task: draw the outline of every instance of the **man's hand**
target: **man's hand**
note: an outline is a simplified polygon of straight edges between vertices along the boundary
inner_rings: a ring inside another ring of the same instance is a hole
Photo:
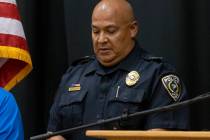
[[[54,136],[46,140],[65,140],[65,138],[63,138],[63,137],[59,135],[60,136]]]

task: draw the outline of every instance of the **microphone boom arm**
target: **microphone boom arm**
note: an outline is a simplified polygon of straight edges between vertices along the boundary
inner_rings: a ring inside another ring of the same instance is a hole
[[[104,120],[100,120],[94,123],[91,123],[80,126],[75,127],[58,131],[54,132],[50,132],[43,134],[42,134],[35,136],[30,137],[30,140],[40,140],[48,138],[53,136],[60,135],[68,134],[78,130],[95,126],[103,124],[105,124],[120,120],[125,119],[129,119],[138,116],[142,116],[154,113],[168,111],[172,110],[188,105],[205,100],[210,98],[210,92],[206,92],[208,93],[202,94],[191,99],[186,100],[184,101],[178,102],[165,106],[155,108],[143,111],[138,112],[131,114],[124,114],[120,116],[119,116]]]

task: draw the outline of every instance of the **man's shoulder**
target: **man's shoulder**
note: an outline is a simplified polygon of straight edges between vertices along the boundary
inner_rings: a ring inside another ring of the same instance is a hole
[[[168,61],[168,60],[161,56],[157,56],[146,51],[143,53],[143,58],[146,63],[152,65],[152,66],[157,68],[166,69],[174,71],[175,70],[175,66]]]
[[[96,59],[95,58],[94,56],[85,56],[83,57],[82,57],[72,62],[71,66],[83,65],[84,64],[88,63]]]
[[[163,63],[165,60],[163,57],[159,56],[157,56],[153,54],[142,48],[141,49],[142,58],[146,61],[149,62],[159,63]]]
[[[73,61],[67,70],[67,73],[71,71],[73,70],[71,69],[83,69],[87,67],[87,65],[91,64],[95,59],[95,57],[93,56],[85,56],[83,57],[82,57]]]
[[[85,75],[87,70],[92,68],[95,67],[91,65],[95,60],[94,56],[87,56],[80,58],[74,61],[71,65],[66,71],[63,75],[61,80],[60,87],[64,87],[62,86],[65,85],[70,81],[75,81],[73,82],[77,81]]]
[[[149,62],[162,63],[164,63],[164,58],[162,57],[149,55],[146,57],[144,57],[145,60]]]

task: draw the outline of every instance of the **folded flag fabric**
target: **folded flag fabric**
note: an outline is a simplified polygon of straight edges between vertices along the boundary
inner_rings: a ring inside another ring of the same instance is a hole
[[[32,69],[32,65],[31,56],[30,56],[27,43],[20,17],[16,2],[15,0],[0,0],[0,87],[2,87],[6,89],[6,90],[10,90],[13,87],[25,77]]]

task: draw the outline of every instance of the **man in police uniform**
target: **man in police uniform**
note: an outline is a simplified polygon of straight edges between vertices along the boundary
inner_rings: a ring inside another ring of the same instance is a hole
[[[125,0],[102,0],[95,6],[92,16],[92,38],[95,57],[82,59],[71,66],[64,75],[60,84],[56,98],[50,112],[50,117],[47,131],[52,132],[98,121],[102,119],[107,119],[125,114],[128,114],[153,108],[167,105],[187,99],[186,89],[172,66],[165,62],[160,58],[153,56],[141,48],[135,40],[138,30],[137,22],[135,19],[131,5]],[[188,128],[188,110],[184,108],[177,110],[153,114],[146,116],[128,120],[122,120],[108,124],[91,128],[92,129],[100,129],[147,130],[184,130]],[[85,137],[84,131],[76,132],[68,135],[51,137],[50,140],[61,140],[66,139],[75,140],[77,139],[81,140],[94,139]]]

